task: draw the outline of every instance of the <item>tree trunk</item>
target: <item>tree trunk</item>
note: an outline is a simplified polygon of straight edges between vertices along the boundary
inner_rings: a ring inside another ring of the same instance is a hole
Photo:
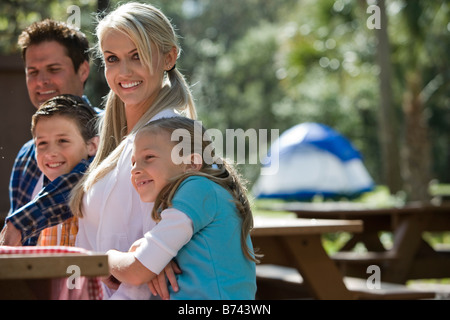
[[[393,102],[392,85],[391,81],[392,77],[390,55],[390,44],[387,29],[388,23],[385,8],[385,1],[381,0],[377,2],[380,9],[381,28],[377,30],[378,43],[377,50],[377,62],[380,69],[379,81],[380,98],[379,117],[378,122],[382,164],[383,176],[384,181],[392,194],[396,193],[402,189],[402,181],[400,169],[400,161],[397,120],[396,119],[395,107]]]
[[[403,175],[405,179],[405,187],[410,201],[430,201],[430,196],[428,190],[429,183],[431,179],[431,158],[430,145],[428,135],[428,123],[424,111],[425,111],[424,104],[421,94],[422,82],[420,72],[417,71],[407,76],[407,86],[403,101],[403,108],[405,120],[405,135],[404,156]]]

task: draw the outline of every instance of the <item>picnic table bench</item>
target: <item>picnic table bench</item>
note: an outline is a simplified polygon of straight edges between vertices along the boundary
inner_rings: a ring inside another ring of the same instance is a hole
[[[257,296],[262,299],[303,298],[307,297],[317,299],[338,300],[365,299],[413,299],[434,297],[434,292],[421,292],[409,289],[405,286],[399,284],[394,288],[384,283],[382,291],[371,291],[364,282],[357,279],[346,279],[323,247],[321,236],[326,233],[342,231],[360,233],[363,229],[363,223],[359,220],[313,219],[298,218],[290,219],[259,218],[255,217],[255,226],[251,234],[253,244],[256,250],[260,249],[260,253],[264,255],[262,259],[262,265],[257,267],[258,283],[258,289]],[[284,278],[278,267],[285,267],[292,268],[301,276],[301,281]],[[263,268],[268,265],[276,268],[271,273],[264,272]]]
[[[363,221],[364,227],[361,233],[352,233],[352,238],[332,257],[346,276],[365,277],[368,265],[377,264],[382,269],[382,280],[394,283],[405,283],[409,280],[416,279],[427,279],[446,278],[450,277],[450,252],[433,248],[423,237],[424,232],[435,232],[450,231],[450,204],[446,203],[438,206],[429,204],[413,203],[400,207],[384,208],[368,208],[364,205],[344,203],[324,203],[320,204],[310,203],[287,203],[276,207],[276,210],[290,211],[302,218],[320,218],[337,220],[346,219],[357,219]],[[385,248],[380,238],[381,231],[393,232],[393,244],[391,248]],[[368,251],[358,253],[353,250],[358,243],[362,243]]]

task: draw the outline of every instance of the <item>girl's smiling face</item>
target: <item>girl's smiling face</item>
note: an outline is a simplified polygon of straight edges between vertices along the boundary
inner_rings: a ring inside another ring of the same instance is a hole
[[[34,140],[36,147],[36,155],[38,166],[48,179],[52,181],[61,175],[69,173],[82,159],[86,159],[95,154],[96,148],[90,142],[86,144],[83,138],[75,120],[59,115],[55,115],[50,117],[42,117],[36,124],[34,134]]]
[[[182,164],[178,165],[174,164],[171,157],[172,151],[174,144],[171,140],[171,136],[169,132],[163,131],[156,132],[148,130],[144,130],[136,135],[133,148],[131,177],[132,183],[139,194],[142,201],[147,202],[154,202],[160,191],[169,183],[170,179],[185,172],[186,166]]]

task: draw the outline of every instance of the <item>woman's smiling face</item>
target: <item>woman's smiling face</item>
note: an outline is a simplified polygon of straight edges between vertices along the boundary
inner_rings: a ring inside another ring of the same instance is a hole
[[[135,43],[125,34],[117,30],[112,29],[107,32],[102,40],[101,47],[105,63],[105,76],[108,84],[111,89],[124,103],[126,107],[131,106],[150,106],[155,99],[161,89],[164,76],[164,64],[160,53],[156,50],[156,46],[152,45],[152,51],[153,55],[152,68],[153,72],[151,73],[148,66],[144,65],[141,60]]]

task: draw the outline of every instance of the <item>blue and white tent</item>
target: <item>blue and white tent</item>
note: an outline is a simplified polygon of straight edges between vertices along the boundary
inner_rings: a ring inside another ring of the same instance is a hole
[[[325,198],[354,197],[374,189],[374,183],[363,163],[361,155],[354,147],[348,139],[326,125],[315,123],[302,123],[291,128],[284,132],[272,145],[262,168],[277,164],[278,170],[273,174],[261,174],[253,187],[253,192],[257,198],[277,198],[302,201],[309,201],[316,195],[320,195]]]

